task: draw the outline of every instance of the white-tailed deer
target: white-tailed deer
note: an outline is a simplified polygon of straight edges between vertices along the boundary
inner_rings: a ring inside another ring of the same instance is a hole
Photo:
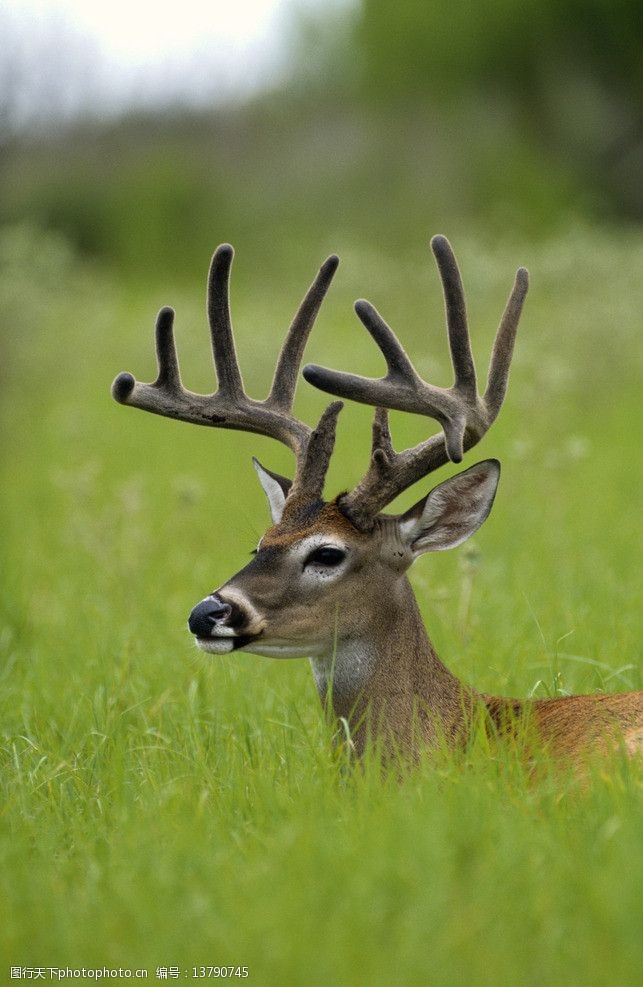
[[[341,402],[330,403],[314,431],[291,414],[297,378],[308,336],[339,261],[335,256],[326,260],[306,295],[286,336],[268,397],[260,402],[245,395],[236,356],[229,312],[228,288],[233,249],[225,244],[216,250],[209,273],[207,307],[219,390],[203,397],[182,388],[173,336],[173,310],[162,308],[155,327],[159,374],[154,384],[140,384],[128,373],[118,375],[111,391],[118,402],[184,421],[263,434],[286,444],[295,455],[296,467],[292,482],[253,461],[269,503],[273,523],[261,539],[252,562],[194,607],[188,625],[202,651],[224,654],[239,650],[275,657],[309,657],[323,704],[330,698],[335,714],[349,722],[356,751],[361,752],[369,735],[380,739],[385,748],[413,755],[421,745],[464,744],[479,713],[501,735],[527,716],[554,753],[574,757],[585,750],[618,742],[635,751],[643,736],[643,693],[573,696],[532,702],[480,694],[457,679],[442,663],[428,639],[406,571],[420,554],[455,547],[475,532],[490,512],[500,475],[499,462],[488,459],[443,482],[401,516],[380,513],[398,494],[448,461],[458,462],[483,436],[499,413],[506,391],[516,331],[528,285],[527,271],[519,269],[493,345],[486,391],[479,396],[468,332],[463,289],[454,254],[447,240],[439,235],[431,241],[445,294],[447,330],[455,376],[453,387],[442,389],[422,381],[392,330],[367,301],[356,302],[356,312],[384,355],[389,372],[378,381],[314,366],[304,367],[304,379],[327,393],[375,406],[370,466],[355,489],[326,503],[322,498]],[[395,409],[436,418],[443,431],[401,453],[392,447],[386,409]]]

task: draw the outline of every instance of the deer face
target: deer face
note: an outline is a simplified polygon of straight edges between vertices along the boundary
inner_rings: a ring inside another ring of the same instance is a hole
[[[190,616],[189,625],[199,647],[208,652],[221,653],[242,649],[253,653],[279,657],[315,656],[332,651],[334,636],[359,630],[357,616],[351,620],[347,613],[363,586],[365,566],[376,556],[374,539],[361,533],[342,516],[336,504],[320,504],[310,507],[307,522],[287,517],[270,528],[263,536],[250,563],[210,596],[197,605]]]
[[[262,538],[252,561],[220,588],[200,602],[190,614],[189,627],[202,651],[220,654],[241,650],[273,657],[331,656],[338,644],[367,638],[374,621],[394,623],[403,595],[402,578],[415,559],[424,552],[448,549],[463,542],[481,525],[491,509],[499,476],[499,463],[489,459],[441,484],[402,516],[378,516],[370,531],[361,531],[342,513],[341,500],[330,503],[286,504],[289,482],[256,466],[270,503],[274,524]]]

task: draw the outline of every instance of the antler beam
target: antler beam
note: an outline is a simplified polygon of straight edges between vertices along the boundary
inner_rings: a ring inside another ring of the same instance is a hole
[[[173,332],[174,312],[171,308],[162,308],[157,318],[155,332],[158,374],[154,383],[140,383],[129,373],[119,373],[112,386],[112,396],[120,403],[174,419],[212,427],[235,429],[264,435],[280,441],[293,451],[298,464],[294,485],[300,489],[306,485],[309,471],[307,451],[312,436],[322,432],[326,443],[331,442],[338,408],[333,403],[334,414],[325,414],[315,432],[291,413],[299,368],[310,332],[339,262],[334,254],[325,261],[305,296],[288,330],[278,361],[270,393],[264,401],[253,400],[245,392],[236,354],[229,309],[229,277],[234,251],[230,245],[223,244],[214,252],[208,278],[207,309],[218,388],[214,394],[198,395],[182,386]],[[319,485],[319,477],[315,475],[313,485]]]
[[[372,305],[362,299],[355,304],[356,313],[383,353],[388,373],[381,379],[366,378],[313,365],[304,366],[303,375],[307,381],[331,394],[375,406],[377,410],[374,423],[371,462],[367,473],[354,490],[342,498],[342,507],[358,526],[371,527],[375,515],[410,485],[448,461],[461,462],[464,453],[481,439],[497,416],[505,396],[516,331],[528,285],[528,273],[523,267],[519,269],[495,339],[485,394],[481,397],[477,394],[476,373],[470,343],[463,286],[455,257],[448,239],[437,235],[431,242],[443,286],[449,343],[455,379],[452,387],[445,389],[427,383],[419,376],[396,336]],[[442,424],[443,432],[401,453],[395,452],[391,442],[386,408],[426,415]]]

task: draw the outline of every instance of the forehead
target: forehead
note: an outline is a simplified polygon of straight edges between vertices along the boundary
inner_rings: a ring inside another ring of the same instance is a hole
[[[262,548],[285,547],[295,544],[303,538],[316,535],[332,535],[340,538],[349,539],[353,542],[368,540],[368,536],[359,531],[341,512],[334,503],[326,504],[320,503],[306,507],[291,515],[285,514],[281,522],[267,530],[260,542]]]

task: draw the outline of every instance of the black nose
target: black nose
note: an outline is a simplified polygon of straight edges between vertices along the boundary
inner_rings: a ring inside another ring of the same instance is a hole
[[[195,606],[189,617],[188,624],[190,632],[198,637],[205,638],[210,637],[212,629],[218,624],[225,624],[232,613],[232,606],[215,595],[207,597]]]

